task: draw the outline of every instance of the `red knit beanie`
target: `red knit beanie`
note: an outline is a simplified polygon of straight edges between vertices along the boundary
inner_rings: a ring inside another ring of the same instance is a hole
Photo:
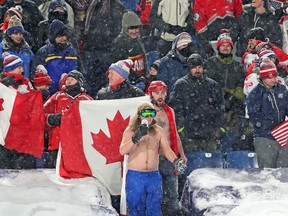
[[[267,58],[263,59],[263,60],[260,65],[260,69],[259,76],[262,80],[262,78],[268,78],[275,77],[279,74],[278,73],[277,69],[275,65],[270,59]]]
[[[50,77],[47,72],[46,68],[42,65],[38,65],[36,68],[34,80],[34,86],[37,87],[45,85],[50,85],[52,81]]]
[[[232,50],[234,45],[232,40],[229,34],[229,30],[227,29],[221,29],[220,32],[220,34],[217,40],[218,40],[216,46],[217,49],[219,49],[219,47],[224,43],[228,43],[229,45],[230,43]]]

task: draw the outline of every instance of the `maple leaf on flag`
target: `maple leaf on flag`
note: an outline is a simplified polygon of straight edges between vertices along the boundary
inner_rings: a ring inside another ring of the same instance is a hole
[[[129,122],[130,118],[130,116],[125,119],[124,119],[119,111],[118,110],[113,120],[111,120],[107,119],[107,126],[108,124],[109,131],[111,138],[107,137],[105,133],[101,130],[100,130],[98,134],[95,134],[91,132],[91,135],[93,140],[93,144],[92,146],[102,155],[106,158],[106,164],[123,161],[123,157],[119,152],[119,148],[122,138],[123,133],[127,126]]]
[[[2,105],[3,105],[4,101],[4,99],[2,98],[0,98],[0,111],[3,111],[4,109]]]

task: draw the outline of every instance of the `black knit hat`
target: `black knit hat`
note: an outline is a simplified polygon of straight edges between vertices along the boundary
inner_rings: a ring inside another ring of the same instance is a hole
[[[263,28],[259,27],[254,27],[256,28],[253,28],[249,31],[247,35],[247,39],[254,39],[258,40],[265,41],[265,33]]]
[[[67,76],[68,77],[72,77],[74,78],[79,82],[80,86],[83,86],[84,81],[84,77],[82,73],[76,70],[73,70],[69,72]]]
[[[187,65],[188,65],[190,69],[195,67],[198,66],[203,66],[203,60],[201,56],[197,53],[193,53],[192,56],[191,54],[187,60]]]

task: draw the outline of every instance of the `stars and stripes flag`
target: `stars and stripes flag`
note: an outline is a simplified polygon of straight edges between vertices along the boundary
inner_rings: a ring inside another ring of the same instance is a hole
[[[280,146],[285,147],[286,147],[288,139],[288,120],[285,121],[276,127],[271,131],[271,133],[276,140]]]

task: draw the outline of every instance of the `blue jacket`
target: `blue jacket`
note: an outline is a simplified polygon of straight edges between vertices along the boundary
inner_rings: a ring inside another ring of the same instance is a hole
[[[8,52],[9,53],[18,56],[23,62],[24,77],[29,78],[29,75],[31,67],[31,63],[33,59],[34,55],[29,46],[25,41],[22,46],[17,50],[10,46],[6,39],[3,39],[0,45],[0,58],[4,52]],[[2,71],[2,68],[1,69]]]
[[[288,116],[288,92],[285,86],[277,83],[272,91],[264,86],[264,84],[260,82],[249,94],[247,98],[247,106],[249,118],[252,123],[254,127],[254,137],[263,137],[275,140],[274,139],[271,133],[272,129],[284,121],[285,121],[285,116]]]
[[[67,74],[72,70],[76,69],[83,73],[84,72],[80,61],[80,58],[77,52],[70,43],[68,47],[61,51],[55,48],[51,43],[47,43],[47,44],[40,48],[36,54],[33,61],[32,70],[30,74],[30,79],[33,80],[34,78],[35,68],[40,64],[44,65],[48,72],[48,73],[52,80],[52,83],[49,89],[51,95],[59,91],[59,83],[62,74],[67,73]]]

